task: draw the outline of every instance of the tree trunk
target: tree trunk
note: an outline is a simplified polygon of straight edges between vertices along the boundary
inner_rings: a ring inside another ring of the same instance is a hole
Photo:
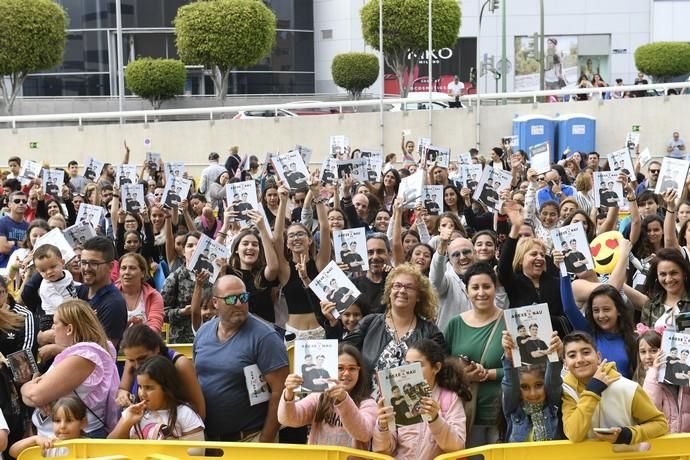
[[[214,84],[214,88],[216,95],[216,97],[224,103],[227,95],[229,77],[231,68],[221,70],[218,66],[214,66],[212,70],[211,76]]]

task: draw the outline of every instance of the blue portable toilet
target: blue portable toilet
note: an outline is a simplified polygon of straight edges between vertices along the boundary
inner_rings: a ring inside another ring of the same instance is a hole
[[[556,126],[555,119],[551,117],[543,115],[526,115],[513,118],[513,135],[518,137],[518,147],[528,153],[530,147],[544,142],[548,142],[552,155],[555,155],[556,149]]]
[[[596,119],[590,115],[580,114],[567,114],[556,117],[558,145],[558,159],[561,159],[563,153],[567,151],[571,153],[576,151],[586,153],[595,151],[596,137]]]

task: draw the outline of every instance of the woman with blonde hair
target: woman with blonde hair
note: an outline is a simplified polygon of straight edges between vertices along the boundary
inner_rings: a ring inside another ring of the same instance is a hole
[[[64,396],[75,394],[81,399],[88,409],[88,424],[84,430],[88,438],[105,438],[108,431],[115,426],[119,413],[115,400],[120,380],[115,362],[116,353],[95,313],[89,304],[81,300],[69,300],[60,305],[54,316],[55,344],[65,348],[55,358],[53,363],[46,373],[24,384],[20,389],[24,403],[35,408],[32,419],[39,435],[52,437],[53,427],[49,412],[50,404]]]
[[[561,223],[570,217],[579,207],[576,199],[572,197],[569,197],[562,200],[559,205],[559,218]]]
[[[574,184],[576,191],[574,197],[577,202],[579,207],[589,215],[594,205],[593,186],[593,181],[592,174],[587,171],[582,171],[576,176]]]
[[[362,319],[354,330],[344,341],[353,345],[362,351],[364,363],[373,376],[378,370],[392,368],[405,364],[405,357],[410,345],[424,338],[432,339],[445,348],[445,343],[441,332],[435,324],[438,301],[437,295],[428,278],[423,275],[418,268],[409,263],[404,263],[395,267],[387,276],[382,297],[385,301],[386,309],[384,313],[371,314]]]
[[[524,220],[521,206],[514,202],[507,202],[504,209],[512,224],[510,232],[502,247],[498,267],[498,277],[501,284],[505,289],[509,299],[511,307],[519,307],[539,303],[548,303],[553,328],[563,335],[571,330],[571,326],[565,315],[561,301],[559,271],[546,256],[547,246],[545,242],[538,238],[519,238],[519,232]]]

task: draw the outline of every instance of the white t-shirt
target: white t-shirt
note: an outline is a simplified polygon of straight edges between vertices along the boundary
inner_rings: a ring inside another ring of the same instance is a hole
[[[464,89],[464,85],[463,83],[459,81],[456,84],[453,80],[453,82],[449,83],[447,88],[449,93],[452,97],[461,96],[463,95]]]
[[[39,288],[39,294],[44,312],[48,315],[53,315],[56,311],[59,305],[65,301],[76,297],[76,288],[80,283],[74,282],[72,275],[69,271],[63,270],[63,278],[57,281],[53,282],[43,279]]]
[[[205,428],[204,423],[196,412],[187,405],[179,405],[177,408],[177,415],[175,427],[173,434],[169,439],[182,438],[182,434],[192,431],[199,427]],[[169,418],[169,410],[163,410],[153,411],[147,410],[138,425],[140,429],[144,439],[150,439],[149,436],[155,436],[155,432],[160,424],[167,425]],[[137,428],[133,427],[130,431],[130,439],[141,439],[137,432]],[[191,436],[194,440],[204,440],[204,435],[202,431]],[[183,439],[191,439],[186,437]]]

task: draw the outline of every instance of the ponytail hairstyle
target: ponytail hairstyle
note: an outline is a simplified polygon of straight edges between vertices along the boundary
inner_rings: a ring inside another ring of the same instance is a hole
[[[447,356],[441,346],[436,342],[430,339],[426,338],[412,344],[409,348],[414,349],[423,355],[429,362],[433,366],[440,362],[441,368],[436,376],[436,382],[439,387],[449,390],[455,393],[464,401],[470,401],[472,396],[463,371],[458,360],[452,357]]]
[[[349,396],[358,408],[363,400],[370,398],[370,383],[368,373],[360,351],[352,345],[345,343],[340,343],[338,350],[338,356],[344,355],[348,355],[356,361],[359,368],[358,380],[354,387],[349,392]],[[331,423],[334,419],[334,401],[323,393],[321,393],[317,406],[314,418],[314,425],[321,423]]]

